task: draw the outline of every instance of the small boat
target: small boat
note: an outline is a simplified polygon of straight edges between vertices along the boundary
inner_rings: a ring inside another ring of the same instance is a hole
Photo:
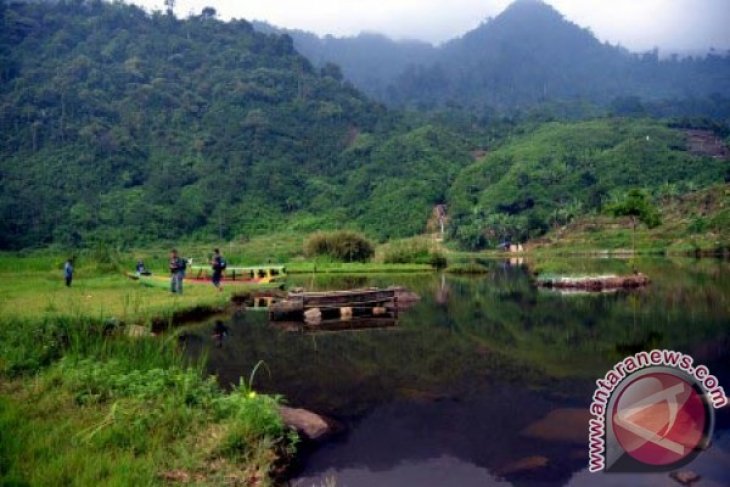
[[[264,288],[278,288],[286,277],[285,266],[257,266],[255,267],[230,267],[223,271],[221,282],[222,286],[250,287],[259,289]],[[212,285],[212,271],[210,267],[192,266],[187,269],[183,285]],[[168,288],[170,284],[170,274],[148,274],[127,273],[127,277],[147,286]]]
[[[222,271],[222,283],[227,284],[248,283],[265,284],[279,281],[283,281],[286,277],[286,267],[279,265],[261,265],[263,266],[243,267],[228,267]],[[210,266],[205,266],[193,265],[188,267],[185,278],[187,282],[195,282],[202,281],[207,283],[211,283],[213,271]]]

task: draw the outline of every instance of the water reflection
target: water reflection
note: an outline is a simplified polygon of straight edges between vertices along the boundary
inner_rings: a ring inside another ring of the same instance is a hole
[[[642,271],[652,276],[653,284],[644,290],[585,296],[566,296],[535,290],[524,265],[493,264],[488,275],[477,278],[438,275],[360,277],[298,277],[290,284],[314,290],[403,285],[422,296],[393,326],[309,334],[306,329],[276,330],[262,313],[249,312],[228,323],[230,335],[220,348],[211,347],[210,323],[187,331],[200,339],[187,341],[190,354],[208,353],[210,366],[224,384],[235,384],[263,359],[271,373],[257,375],[254,386],[263,391],[283,394],[290,403],[332,416],[348,424],[348,432],[309,454],[296,485],[325,485],[328,478],[336,478],[336,485],[672,485],[666,474],[639,478],[587,475],[586,412],[594,386],[593,381],[626,355],[649,348],[662,347],[693,354],[698,362],[704,362],[730,389],[730,270],[727,263],[716,261],[655,261],[643,262]],[[715,461],[728,460],[730,419],[724,410],[717,415],[718,441],[689,467],[704,476],[701,485],[730,485],[727,471],[713,467]],[[611,260],[584,266],[611,266]]]

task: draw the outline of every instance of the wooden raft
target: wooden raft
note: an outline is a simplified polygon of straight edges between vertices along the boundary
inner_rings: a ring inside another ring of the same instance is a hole
[[[558,277],[538,279],[537,285],[545,288],[564,289],[574,289],[588,291],[598,292],[606,290],[625,289],[632,289],[645,286],[650,283],[650,279],[644,274],[638,273],[634,274],[621,276],[613,275],[576,277]]]
[[[397,299],[396,289],[380,289],[374,288],[340,291],[289,293],[286,299],[272,304],[269,309],[269,317],[271,321],[304,321],[308,311],[317,309],[321,314],[321,320],[344,319],[365,316],[373,316],[386,313],[393,317],[397,316]]]

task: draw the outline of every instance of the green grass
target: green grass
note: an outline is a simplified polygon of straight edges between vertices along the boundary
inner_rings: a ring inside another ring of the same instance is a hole
[[[244,383],[230,394],[221,390],[213,378],[205,376],[202,365],[185,363],[174,333],[164,337],[129,338],[121,322],[142,322],[197,306],[224,304],[233,290],[219,293],[210,286],[189,287],[183,296],[171,295],[168,290],[143,287],[112,270],[108,262],[92,261],[90,256],[80,256],[73,287],[65,288],[59,267],[64,258],[54,255],[37,255],[21,258],[0,254],[0,476],[6,485],[163,485],[167,475],[182,475],[203,486],[235,481],[260,486],[271,484],[270,470],[281,454],[289,455],[296,439],[285,429],[276,410],[280,398],[256,394]]]

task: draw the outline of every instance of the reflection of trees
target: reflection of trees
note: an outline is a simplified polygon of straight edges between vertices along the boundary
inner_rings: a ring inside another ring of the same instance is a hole
[[[231,326],[232,336],[220,349],[209,350],[212,367],[220,372],[223,383],[236,382],[241,375],[247,376],[258,360],[264,360],[271,370],[271,377],[261,372],[255,382],[264,390],[283,393],[294,404],[342,415],[359,415],[371,406],[399,398],[419,399],[460,395],[493,379],[512,380],[539,387],[546,375],[594,380],[627,353],[648,347],[664,347],[688,351],[728,334],[727,325],[730,300],[729,264],[661,261],[640,263],[653,280],[651,286],[640,292],[568,297],[536,291],[523,269],[494,267],[485,277],[447,277],[443,287],[439,276],[368,276],[366,285],[404,285],[421,296],[421,302],[402,314],[396,329],[306,335],[276,332],[265,323],[266,316],[248,312],[240,323]],[[323,280],[327,286],[340,287],[344,282],[340,276]],[[197,332],[209,341],[209,329]],[[563,380],[552,385],[568,384]],[[440,302],[445,295],[446,306]]]
[[[400,398],[429,398],[459,395],[498,375],[507,379],[532,375],[499,356],[478,351],[466,336],[453,334],[449,329],[413,326],[363,332],[307,334],[279,332],[268,325],[264,316],[248,313],[241,322],[231,325],[231,335],[220,349],[214,347],[207,350],[211,366],[224,384],[237,383],[239,376],[247,376],[260,359],[266,363],[271,375],[260,370],[253,385],[263,391],[281,393],[293,404],[342,416],[357,416],[377,404]],[[203,326],[190,332],[209,341],[209,326]]]
[[[484,345],[530,363],[553,375],[599,376],[620,357],[626,345],[664,346],[682,349],[695,343],[716,338],[727,331],[725,326],[730,312],[730,286],[727,279],[728,267],[726,263],[698,267],[686,262],[680,264],[663,261],[649,261],[641,265],[654,281],[649,288],[638,292],[580,296],[563,296],[535,291],[523,272],[506,269],[495,270],[488,278],[474,280],[461,280],[451,283],[450,320],[456,333],[467,334]]]

